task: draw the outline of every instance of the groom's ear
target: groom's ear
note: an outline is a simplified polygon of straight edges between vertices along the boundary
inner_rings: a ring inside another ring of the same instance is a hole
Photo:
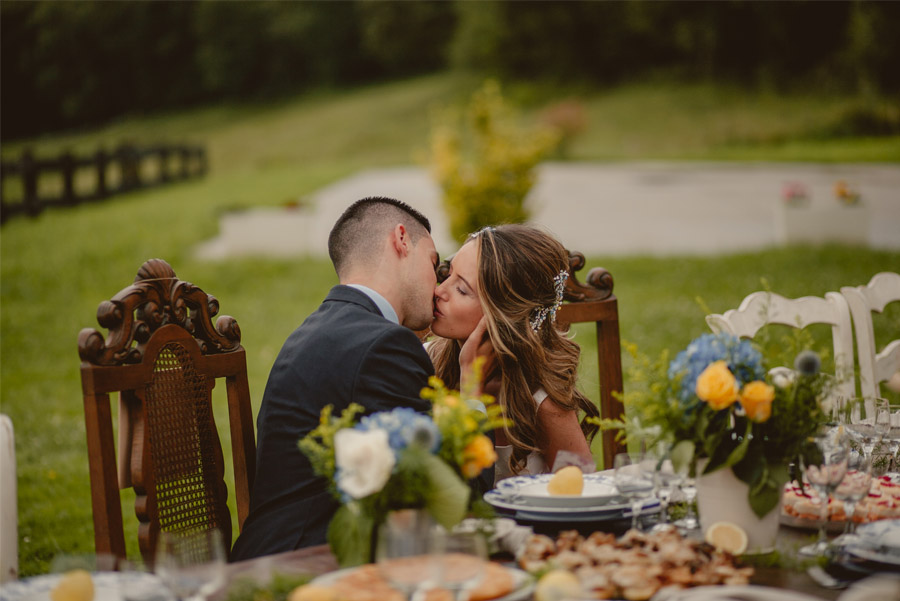
[[[409,234],[404,225],[402,224],[397,224],[392,231],[390,238],[391,247],[398,257],[405,257],[410,253],[412,245]]]

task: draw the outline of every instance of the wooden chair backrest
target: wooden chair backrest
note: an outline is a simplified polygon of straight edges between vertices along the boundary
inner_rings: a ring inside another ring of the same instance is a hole
[[[169,264],[159,258],[144,262],[132,284],[98,306],[97,322],[109,331],[107,339],[96,329],[84,328],[78,338],[89,460],[96,552],[124,558],[126,553],[119,489],[132,485],[136,495],[135,510],[139,523],[139,548],[145,560],[151,564],[159,531],[185,532],[219,528],[227,545],[231,543],[231,518],[227,503],[223,453],[212,409],[212,391],[218,378],[225,379],[239,526],[243,525],[249,510],[249,495],[255,472],[255,441],[244,350],[240,343],[241,331],[233,317],[222,315],[212,324],[219,309],[218,301],[189,282],[178,279]],[[109,394],[119,395],[119,470],[117,464]]]
[[[726,332],[741,338],[753,338],[762,327],[769,324],[779,324],[802,329],[814,323],[831,325],[838,393],[845,397],[851,397],[855,388],[853,369],[853,347],[850,314],[846,300],[838,292],[827,292],[824,298],[809,296],[791,299],[772,292],[758,291],[745,297],[738,308],[727,311],[723,314],[711,314],[706,316],[706,322],[714,333]]]
[[[890,302],[900,301],[900,274],[891,272],[882,272],[875,275],[867,285],[855,287],[841,287],[841,293],[848,303],[855,333],[859,371],[860,392],[862,396],[880,396],[880,384],[890,379],[900,371],[900,339],[889,342],[881,350],[877,349],[873,321],[872,312],[882,312]]]
[[[592,322],[596,324],[598,372],[599,378],[599,410],[602,418],[619,419],[624,415],[624,406],[617,396],[623,392],[622,362],[617,299],[613,292],[613,276],[605,269],[597,267],[588,272],[584,283],[577,281],[576,272],[584,268],[586,262],[584,255],[578,252],[569,251],[570,275],[566,283],[563,302],[556,314],[556,326],[566,330],[570,324]],[[602,435],[602,449],[605,468],[612,468],[615,455],[626,450],[624,444],[616,439],[616,431],[604,431]]]

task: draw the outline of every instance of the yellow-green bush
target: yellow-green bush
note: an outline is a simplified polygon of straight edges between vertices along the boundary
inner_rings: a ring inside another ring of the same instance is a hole
[[[468,234],[487,225],[522,222],[528,220],[529,212],[523,201],[536,180],[535,168],[541,159],[559,143],[559,134],[555,129],[540,127],[527,127],[520,124],[516,113],[503,98],[499,85],[490,79],[473,94],[462,119],[447,113],[432,130],[430,159],[432,171],[443,191],[443,202],[454,238],[462,242]]]

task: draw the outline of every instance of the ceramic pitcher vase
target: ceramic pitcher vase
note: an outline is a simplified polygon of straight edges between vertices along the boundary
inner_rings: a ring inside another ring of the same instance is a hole
[[[704,533],[713,524],[720,521],[731,522],[738,525],[748,534],[748,553],[765,553],[774,550],[780,521],[781,502],[761,519],[753,512],[748,499],[749,486],[735,476],[730,468],[721,468],[709,474],[699,475],[696,479],[698,510],[701,528]],[[706,465],[698,465],[698,473],[702,473],[702,469]]]

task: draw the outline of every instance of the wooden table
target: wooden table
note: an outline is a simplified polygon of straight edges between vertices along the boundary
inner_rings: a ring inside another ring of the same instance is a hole
[[[229,566],[229,582],[244,576],[254,577],[264,582],[272,572],[305,573],[312,575],[320,575],[338,569],[337,561],[326,544],[235,563]],[[804,572],[772,567],[757,567],[751,584],[761,585],[796,591],[831,601],[836,600],[842,591],[822,588]],[[783,554],[790,553],[809,538],[807,534],[782,527],[779,534],[779,549]]]

